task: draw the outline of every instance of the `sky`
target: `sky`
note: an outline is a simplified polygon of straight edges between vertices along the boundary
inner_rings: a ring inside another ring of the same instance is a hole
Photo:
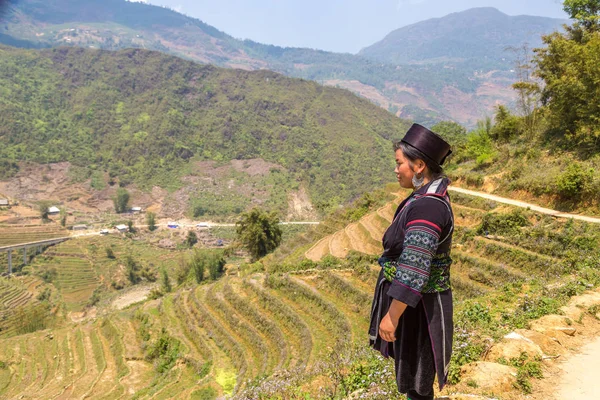
[[[403,26],[475,7],[494,7],[509,15],[532,15],[566,19],[567,16],[562,9],[562,2],[558,0],[141,0],[156,5],[163,5],[192,17],[197,18],[236,38],[253,40],[260,43],[291,47],[305,47],[330,51],[354,53],[384,38],[388,33]]]

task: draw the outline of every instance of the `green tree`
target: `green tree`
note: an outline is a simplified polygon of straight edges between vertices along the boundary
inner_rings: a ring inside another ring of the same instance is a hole
[[[149,231],[153,231],[157,229],[156,222],[156,214],[152,212],[147,212],[146,216],[146,220],[148,227]]]
[[[600,147],[600,102],[598,102],[598,94],[600,90],[600,63],[597,58],[600,53],[600,32],[598,28],[599,1],[567,0],[564,4],[565,12],[578,21],[572,26],[567,26],[564,33],[555,32],[542,38],[547,47],[536,50],[536,73],[545,83],[541,95],[542,102],[550,112],[549,121],[552,128],[550,132],[565,137],[565,144],[586,147],[597,151]]]
[[[140,280],[140,265],[131,255],[127,255],[125,261],[126,271],[126,275],[128,279],[132,284],[137,284]]]
[[[569,15],[571,19],[575,19],[578,23],[587,30],[598,30],[599,24],[600,4],[600,0],[565,0],[563,4],[565,12]]]
[[[64,208],[61,208],[60,211],[60,223],[62,227],[64,227],[66,226],[67,218],[67,214]]]
[[[190,268],[193,272],[196,282],[199,283],[204,280],[205,271],[208,270],[208,273],[211,280],[216,280],[222,275],[224,268],[226,262],[222,251],[216,250],[196,249],[189,263]]]
[[[221,251],[213,251],[209,260],[209,275],[211,280],[217,280],[223,273],[226,262]]]
[[[198,241],[197,235],[194,231],[190,230],[188,233],[186,238],[184,242],[185,246],[186,246],[190,248],[194,246]]]
[[[189,263],[191,271],[193,272],[195,279],[197,283],[201,283],[204,279],[204,275],[206,267],[206,259],[205,252],[199,249],[196,249]]]
[[[507,107],[503,105],[498,105],[496,109],[495,124],[491,131],[491,137],[494,139],[507,141],[513,137],[518,136],[521,132],[521,120],[516,116],[510,113]]]
[[[275,213],[267,213],[254,207],[251,211],[242,214],[236,225],[236,232],[238,240],[246,249],[250,254],[253,262],[277,248],[281,242],[282,232],[279,226],[279,219]]]
[[[490,118],[486,118],[486,120],[477,123],[478,128],[468,134],[465,154],[476,161],[477,166],[482,166],[491,163],[496,156],[496,152],[494,146],[491,136],[492,127]]]
[[[39,210],[40,217],[42,220],[42,222],[48,222],[49,220],[49,205],[46,203],[40,203],[38,208]]]
[[[128,210],[128,206],[130,198],[130,194],[125,188],[119,187],[113,200],[116,213],[122,213]]]
[[[163,267],[161,270],[161,289],[164,293],[168,293],[171,292],[172,288],[169,278],[166,268]]]
[[[136,229],[134,225],[132,220],[128,220],[127,222],[128,230],[129,233],[136,233]]]

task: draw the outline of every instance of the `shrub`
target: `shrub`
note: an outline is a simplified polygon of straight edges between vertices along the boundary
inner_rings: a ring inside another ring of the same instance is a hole
[[[530,223],[522,211],[517,209],[508,214],[490,213],[486,213],[483,217],[481,222],[477,229],[477,234],[481,235],[490,233],[497,234],[515,234],[519,232],[520,228],[531,225]]]
[[[578,200],[592,182],[594,175],[591,169],[586,170],[578,163],[570,163],[562,174],[558,176],[556,182],[558,193],[565,199],[571,199]]]
[[[106,246],[105,249],[107,257],[107,258],[111,259],[115,259],[115,255],[113,250],[112,247],[108,246]]]

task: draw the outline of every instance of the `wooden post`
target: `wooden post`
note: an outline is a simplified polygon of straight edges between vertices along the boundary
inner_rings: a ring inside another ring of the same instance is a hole
[[[7,252],[8,260],[8,274],[11,275],[12,273],[12,250],[8,250]]]

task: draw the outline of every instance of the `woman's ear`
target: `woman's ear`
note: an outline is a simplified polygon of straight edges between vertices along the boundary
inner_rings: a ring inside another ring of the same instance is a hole
[[[419,159],[417,160],[416,160],[414,164],[415,168],[415,172],[420,174],[424,173],[425,167],[426,169],[426,164],[423,160]]]

